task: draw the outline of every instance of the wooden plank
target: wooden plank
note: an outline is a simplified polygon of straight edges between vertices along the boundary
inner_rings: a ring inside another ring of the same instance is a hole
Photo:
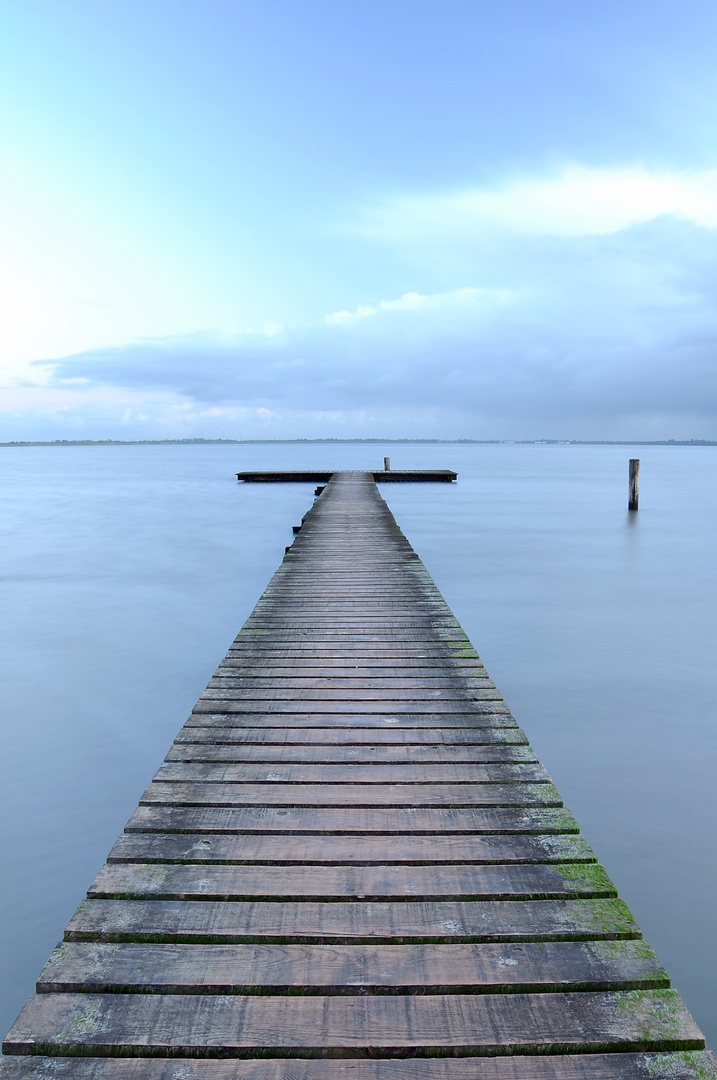
[[[437,663],[458,659],[478,659],[477,653],[466,638],[439,637],[431,633],[407,634],[399,632],[394,636],[386,633],[342,634],[325,635],[291,631],[282,632],[277,629],[272,633],[255,630],[233,643],[226,655],[226,659],[250,660],[255,657],[272,663],[280,658],[290,659],[295,658],[318,660],[339,659],[350,665],[356,660],[375,659],[382,665],[384,661],[415,659],[424,656]]]
[[[37,982],[37,993],[238,993],[250,988],[273,990],[301,987],[304,992],[324,992],[331,989],[355,992],[364,987],[451,993],[468,988],[470,993],[508,993],[516,991],[621,990],[667,988],[670,980],[646,940],[451,944],[318,945],[314,944],[172,944],[63,942],[52,954]]]
[[[333,667],[367,672],[375,667],[385,671],[415,670],[417,664],[426,663],[430,669],[457,671],[469,671],[468,664],[477,661],[478,657],[461,643],[454,648],[438,648],[428,651],[419,642],[391,645],[385,642],[334,642],[332,647],[330,643],[312,642],[275,642],[265,640],[229,650],[223,662],[240,672],[245,670],[284,669],[297,665],[308,669],[320,667],[330,671]],[[479,666],[474,669],[479,673],[483,668]]]
[[[405,747],[407,753],[420,752],[421,745],[438,746],[442,753],[449,753],[453,747],[525,746],[529,743],[523,731],[515,725],[497,727],[484,725],[462,728],[406,728],[397,724],[388,725],[384,719],[380,728],[367,728],[360,726],[325,728],[316,727],[299,729],[286,727],[266,726],[261,727],[241,726],[222,727],[217,724],[189,724],[182,728],[175,739],[174,748],[191,744],[277,746],[290,746],[297,750],[320,745],[341,747],[346,746]]]
[[[450,724],[450,717],[465,717],[462,726],[474,716],[508,713],[506,704],[498,697],[453,700],[436,698],[403,700],[398,698],[390,700],[371,698],[353,700],[349,697],[343,698],[250,698],[206,697],[202,696],[194,706],[193,715],[210,714],[288,717],[293,715],[311,717],[340,715],[344,717],[375,716],[401,716],[405,723],[419,723],[423,719],[440,719],[442,724]]]
[[[229,701],[241,702],[246,701],[273,702],[278,701],[347,702],[351,706],[366,702],[390,703],[395,702],[441,702],[453,706],[456,711],[464,702],[483,701],[501,701],[502,697],[497,690],[477,688],[465,689],[461,687],[425,689],[419,686],[409,689],[365,689],[358,687],[352,688],[334,689],[329,686],[313,688],[291,687],[245,687],[238,682],[236,687],[228,685],[235,680],[216,680],[216,685],[212,685],[201,694],[199,701],[204,702]]]
[[[243,633],[252,635],[251,648],[260,650],[266,645],[284,644],[291,648],[300,648],[307,645],[325,648],[333,644],[348,651],[362,651],[367,647],[381,646],[389,655],[401,655],[406,646],[416,647],[430,637],[447,648],[467,650],[471,644],[448,622],[431,616],[400,619],[393,615],[377,620],[363,620],[356,618],[349,621],[336,619],[320,622],[316,619],[285,619],[278,610],[275,615],[247,627]]]
[[[194,711],[186,721],[184,728],[216,726],[279,728],[283,731],[292,728],[350,728],[354,731],[363,728],[386,729],[388,725],[412,730],[429,729],[433,731],[440,730],[442,734],[451,728],[466,729],[494,728],[499,727],[518,729],[517,723],[503,703],[481,703],[480,711],[476,706],[471,712],[455,713],[427,713],[419,715],[392,710],[385,712],[366,712],[359,714],[340,711],[308,713],[303,710],[294,712],[250,711],[228,710],[224,707]]]
[[[380,609],[387,607],[406,608],[416,604],[452,614],[437,589],[431,587],[425,582],[409,582],[404,575],[392,581],[369,583],[363,578],[351,580],[347,572],[331,580],[313,575],[310,579],[296,573],[268,587],[253,611],[262,611],[278,602],[283,602],[313,610],[324,600],[330,610],[334,610],[345,601],[352,611],[355,605],[371,605]]]
[[[248,625],[257,625],[265,619],[280,615],[283,625],[289,620],[296,618],[317,620],[318,626],[335,621],[356,621],[362,623],[388,617],[393,617],[437,620],[456,625],[457,620],[444,601],[436,598],[427,597],[423,591],[399,587],[393,595],[364,596],[347,589],[345,585],[334,589],[312,592],[298,597],[293,589],[284,589],[274,593],[265,593],[252,612]]]
[[[246,470],[236,474],[238,481],[245,482],[293,482],[316,483],[327,483],[334,473],[330,470],[316,470],[250,471]]]
[[[421,722],[437,726],[449,726],[452,718],[457,725],[464,726],[475,718],[478,723],[481,716],[509,715],[509,710],[500,698],[453,701],[436,699],[401,702],[397,700],[388,701],[376,699],[355,701],[348,700],[307,699],[303,700],[257,699],[238,700],[205,698],[201,697],[193,709],[193,716],[210,715],[257,717],[281,717],[283,723],[290,724],[294,716],[300,721],[321,717],[322,726],[333,722],[356,723],[358,718],[374,718],[373,722],[378,723],[377,717],[393,717],[387,722],[399,722],[397,716],[406,724],[420,726]]]
[[[296,863],[421,863],[440,864],[463,863],[533,863],[596,862],[595,855],[582,835],[566,834],[498,835],[472,836],[464,835],[408,836],[400,834],[385,837],[353,835],[227,835],[215,834],[210,838],[197,839],[196,834],[166,834],[126,833],[118,838],[108,856],[108,862],[259,863],[279,864]]]
[[[619,899],[557,900],[466,902],[297,902],[246,902],[106,900],[83,900],[64,933],[65,940],[118,941],[169,941],[230,943],[250,940],[376,942],[384,940],[485,941],[493,942],[624,939],[641,937],[640,931],[625,903]]]
[[[327,483],[336,474],[332,471],[318,470],[275,470],[271,471],[247,470],[236,473],[238,481],[246,483],[286,482]],[[369,475],[373,480],[381,482],[451,482],[457,479],[457,472],[445,469],[411,470],[376,470]]]
[[[717,1061],[709,1051],[680,1051],[663,1053],[624,1053],[499,1056],[492,1057],[373,1059],[368,1058],[286,1059],[261,1057],[257,1059],[206,1060],[173,1056],[169,1058],[48,1057],[40,1056],[4,1058],[0,1063],[0,1079],[5,1080],[47,1080],[48,1076],[61,1080],[717,1080]]]
[[[88,891],[90,899],[163,899],[202,898],[221,900],[278,897],[286,899],[398,898],[473,899],[533,899],[610,898],[618,894],[602,867],[595,863],[548,864],[405,866],[332,866],[321,865],[277,866],[178,865],[108,863],[102,867]]]
[[[630,992],[399,996],[284,996],[39,994],[29,1000],[2,1045],[5,1053],[56,1052],[74,1054],[122,1052],[143,1055],[175,1053],[230,1056],[276,1050],[286,1053],[326,1050],[341,1055],[370,1048],[396,1054],[402,1051],[495,1054],[511,1048],[512,1052],[561,1054],[580,1051],[704,1049],[704,1039],[675,990],[639,990]]]
[[[213,689],[230,690],[268,689],[283,691],[301,689],[310,690],[345,690],[357,694],[367,690],[389,691],[386,696],[390,699],[394,690],[411,690],[423,693],[433,690],[463,690],[468,692],[474,689],[496,689],[488,677],[455,674],[451,677],[430,675],[419,675],[382,677],[353,674],[347,677],[332,674],[318,677],[306,674],[300,669],[293,668],[291,673],[247,676],[239,676],[234,672],[218,671],[210,681],[209,687]]]
[[[422,613],[407,609],[403,611],[373,611],[339,614],[325,616],[282,612],[283,605],[278,605],[275,612],[267,610],[264,614],[251,616],[245,627],[249,629],[267,628],[273,632],[279,619],[282,631],[302,631],[332,633],[338,631],[371,633],[375,631],[386,632],[394,628],[398,631],[427,629],[452,633],[460,628],[454,616],[431,612]]]
[[[448,784],[324,784],[248,783],[243,784],[152,782],[140,798],[140,804],[178,804],[192,806],[247,806],[252,805],[292,807],[301,805],[314,806],[409,806],[503,806],[507,807],[562,806],[562,800],[553,785],[547,783],[525,784]]]
[[[282,808],[262,806],[232,807],[191,807],[172,805],[139,805],[126,825],[126,832],[262,833],[317,832],[332,834],[355,833],[421,834],[454,833],[486,834],[491,833],[578,833],[577,821],[564,807],[488,808],[464,807],[437,808],[405,807],[317,807],[297,806]]]
[[[376,677],[390,677],[414,674],[425,676],[464,676],[479,675],[486,670],[478,660],[467,658],[405,656],[388,658],[378,655],[367,656],[359,654],[349,658],[333,657],[301,657],[299,664],[296,657],[283,655],[275,658],[253,654],[238,656],[227,656],[216,669],[216,674],[232,674],[236,676],[245,672],[280,678],[296,670],[314,677],[334,677],[351,678],[369,673]]]
[[[359,611],[324,615],[284,611],[284,604],[277,604],[275,611],[267,610],[261,615],[252,616],[247,625],[249,629],[268,628],[271,633],[280,621],[282,633],[307,631],[311,633],[322,632],[326,634],[359,632],[364,634],[378,632],[415,630],[453,632],[459,627],[455,618],[428,611],[422,613],[408,608],[403,611]]]
[[[538,763],[498,764],[451,763],[425,764],[418,762],[411,764],[310,764],[299,763],[275,764],[249,763],[245,764],[186,762],[170,762],[160,766],[154,778],[156,782],[242,784],[273,782],[304,784],[368,784],[373,785],[396,784],[501,784],[527,784],[550,783],[550,778],[543,766]]]
[[[217,744],[209,741],[193,743],[183,742],[173,744],[165,758],[165,762],[244,763],[297,763],[330,764],[334,763],[393,764],[408,764],[418,757],[422,763],[462,763],[485,764],[536,763],[537,759],[532,747],[501,744],[495,745],[442,746],[438,744],[407,745],[328,745],[287,745]]]
[[[317,606],[314,611],[300,606],[278,602],[252,615],[247,624],[248,628],[268,628],[272,631],[279,622],[283,631],[308,629],[312,631],[337,629],[350,632],[354,628],[361,632],[385,631],[394,627],[399,630],[406,629],[440,629],[454,631],[458,626],[455,617],[447,614],[433,605],[421,605],[417,602],[407,605],[387,607],[381,609],[358,604],[352,607],[349,603],[336,608],[334,612],[326,609],[325,605]]]

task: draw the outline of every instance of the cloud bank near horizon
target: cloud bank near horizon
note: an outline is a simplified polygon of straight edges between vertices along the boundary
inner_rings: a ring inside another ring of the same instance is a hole
[[[196,333],[150,338],[106,349],[92,349],[30,366],[45,375],[47,393],[72,393],[71,418],[91,427],[93,414],[139,431],[147,423],[181,430],[200,419],[208,433],[258,435],[436,435],[446,437],[554,437],[681,438],[717,436],[717,247],[717,170],[675,174],[651,172],[642,167],[595,169],[572,165],[551,174],[463,192],[387,199],[366,206],[355,216],[353,244],[368,248],[376,260],[400,257],[408,264],[403,277],[426,281],[425,264],[439,266],[434,279],[452,280],[452,287],[371,298],[301,325],[266,324],[260,331]],[[124,403],[97,405],[104,393],[125,398]]]

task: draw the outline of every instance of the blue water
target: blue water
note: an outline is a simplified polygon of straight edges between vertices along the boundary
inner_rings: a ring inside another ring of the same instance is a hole
[[[0,448],[3,708],[0,802],[0,862],[3,878],[0,930],[0,1028],[4,1034],[33,987],[34,979],[193,704],[279,562],[295,525],[312,502],[313,485],[236,485],[235,471],[255,467],[379,467],[385,452],[398,467],[453,467],[460,473],[458,485],[390,485],[380,489],[477,649],[708,1038],[717,1047],[717,947],[713,899],[717,882],[717,664],[717,561],[717,448],[298,445]],[[626,512],[627,460],[641,457],[641,508],[637,515]]]

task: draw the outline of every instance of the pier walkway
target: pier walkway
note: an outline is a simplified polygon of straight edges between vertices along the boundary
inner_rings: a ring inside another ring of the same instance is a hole
[[[495,1080],[704,1079],[717,1074],[700,1032],[575,823],[462,630],[378,493],[372,473],[336,472],[309,512],[287,555],[193,711],[88,892],[4,1044],[1,1080]]]

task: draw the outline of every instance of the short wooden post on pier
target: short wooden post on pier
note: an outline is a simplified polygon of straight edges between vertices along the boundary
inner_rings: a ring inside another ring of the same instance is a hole
[[[629,492],[628,511],[637,511],[639,503],[639,475],[640,459],[629,459]]]
[[[384,459],[384,469],[385,471],[389,471],[391,467],[390,464],[390,457],[385,456]]]

